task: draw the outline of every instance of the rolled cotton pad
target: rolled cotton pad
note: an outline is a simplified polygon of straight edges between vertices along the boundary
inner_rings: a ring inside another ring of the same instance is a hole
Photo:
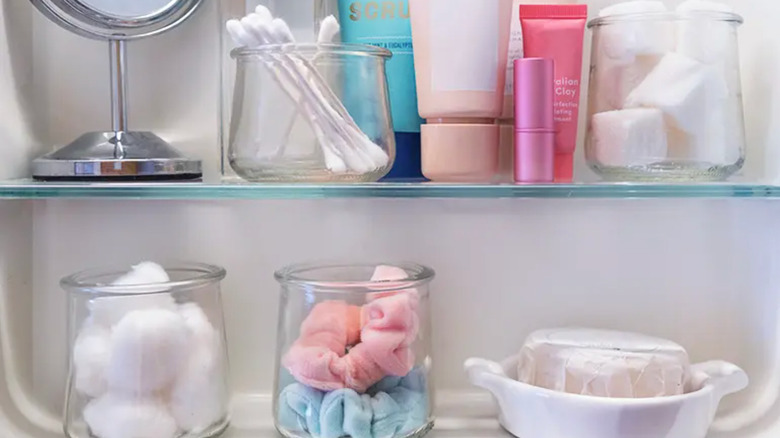
[[[109,389],[134,394],[148,394],[168,388],[186,364],[192,336],[183,318],[176,312],[160,309],[130,311],[115,327],[112,334],[111,358],[107,373]]]
[[[727,97],[728,91],[723,74],[717,69],[680,54],[670,53],[663,57],[656,67],[635,90],[630,93],[626,100],[625,108],[651,107],[660,109],[665,113],[668,126],[693,134],[701,132],[706,124],[708,108],[723,104]]]
[[[605,24],[600,30],[596,41],[597,49],[613,60],[627,64],[632,62],[636,56],[647,55],[662,55],[673,50],[675,46],[674,25],[668,21],[646,19],[648,20],[629,20]],[[631,1],[621,3],[602,9],[599,14],[600,17],[608,17],[626,15],[660,13],[668,11],[662,1]]]
[[[600,17],[606,17],[620,15],[645,13],[654,12],[664,12],[668,10],[662,1],[646,0],[639,0],[635,1],[627,1],[618,3],[601,9],[598,15]]]
[[[79,393],[91,397],[98,397],[104,394],[107,389],[106,371],[110,360],[111,346],[111,332],[107,329],[88,322],[81,330],[75,341],[72,352],[74,372],[74,387]]]
[[[640,85],[658,64],[662,60],[660,56],[649,55],[636,57],[633,62],[627,64],[617,63],[609,59],[599,60],[593,76],[594,84],[592,100],[592,112],[597,113],[622,109],[629,94]]]
[[[177,432],[176,423],[163,402],[156,398],[138,398],[109,393],[90,402],[85,408],[83,414],[85,422],[89,426],[92,436],[99,438],[174,438]]]
[[[530,335],[521,351],[518,366],[518,380],[536,386],[562,392],[591,396],[617,398],[647,398],[678,395],[683,393],[690,370],[689,359],[685,349],[673,342],[639,334],[589,329],[559,329],[538,331]]]
[[[675,10],[679,13],[702,12],[718,12],[733,13],[735,12],[732,7],[721,2],[706,0],[687,0],[680,4]]]
[[[717,166],[734,165],[739,161],[744,143],[744,131],[741,127],[740,119],[741,115],[729,110],[726,104],[708,109],[707,123],[701,132],[694,135],[673,129],[668,132],[669,148],[669,157],[674,160],[685,161],[689,162],[694,161],[706,165]]]
[[[593,115],[591,126],[591,141],[590,146],[598,163],[607,166],[623,167],[644,165],[664,161],[667,157],[668,147],[663,112],[659,110],[642,108],[605,112]]]
[[[111,327],[130,311],[157,308],[171,310],[176,308],[175,301],[171,295],[163,292],[169,289],[165,284],[171,281],[169,276],[161,266],[152,262],[143,262],[132,267],[131,271],[114,281],[111,286],[134,286],[126,292],[136,294],[131,296],[103,297],[93,299],[88,305],[93,321],[105,327]]]
[[[736,58],[737,55],[735,25],[727,20],[712,15],[711,13],[734,13],[733,8],[718,2],[699,0],[689,0],[678,6],[677,11],[682,18],[677,24],[677,40],[676,51],[679,53],[707,64],[724,63],[730,57]]]

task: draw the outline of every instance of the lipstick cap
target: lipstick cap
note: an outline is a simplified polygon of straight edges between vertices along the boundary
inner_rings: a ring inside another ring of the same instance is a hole
[[[515,92],[514,96],[515,106],[515,129],[520,131],[525,130],[545,130],[554,131],[554,63],[553,59],[531,58],[515,60],[514,69]]]

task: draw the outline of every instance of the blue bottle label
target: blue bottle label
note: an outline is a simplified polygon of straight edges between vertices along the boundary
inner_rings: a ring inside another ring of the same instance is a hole
[[[394,128],[396,132],[419,132],[422,121],[418,114],[417,99],[409,7],[407,0],[381,0],[367,1],[339,0],[339,12],[342,29],[342,41],[346,43],[366,44],[388,49],[394,54],[387,64],[386,69]]]

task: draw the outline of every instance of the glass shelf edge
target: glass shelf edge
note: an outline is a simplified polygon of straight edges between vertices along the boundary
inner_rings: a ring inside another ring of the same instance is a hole
[[[337,198],[458,198],[473,199],[517,198],[540,199],[598,198],[607,199],[656,198],[780,198],[780,185],[741,183],[673,184],[619,184],[605,183],[553,185],[477,185],[422,183],[325,184],[304,184],[298,185],[284,184],[208,183],[41,183],[27,180],[0,181],[0,199],[115,198],[203,200],[239,199],[314,199]]]

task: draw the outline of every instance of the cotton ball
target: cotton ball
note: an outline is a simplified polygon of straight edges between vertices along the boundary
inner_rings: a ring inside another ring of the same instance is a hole
[[[160,309],[130,311],[115,327],[112,336],[111,358],[107,374],[109,389],[120,390],[136,394],[148,394],[168,387],[186,363],[191,336],[183,318],[176,312]]]
[[[102,327],[87,324],[81,331],[76,339],[73,349],[74,385],[76,390],[82,394],[91,397],[98,397],[104,394],[107,388],[106,371],[110,360],[111,346],[111,336],[110,331]]]
[[[180,428],[192,433],[199,433],[213,426],[225,416],[226,396],[225,392],[224,369],[222,362],[222,346],[217,333],[200,306],[194,303],[180,305],[179,311],[192,335],[190,354],[185,369],[178,377],[171,393],[171,410]]]
[[[127,291],[138,295],[106,297],[94,298],[88,305],[92,319],[95,323],[109,328],[116,324],[124,316],[131,311],[157,308],[171,310],[176,310],[175,299],[169,294],[164,292],[170,289],[165,284],[170,282],[170,278],[165,270],[158,264],[151,262],[143,262],[132,267],[131,271],[114,281],[111,286],[130,286]]]
[[[115,285],[157,285],[170,282],[170,277],[162,266],[153,262],[142,262],[132,267],[132,270],[128,273],[120,277],[111,284]]]
[[[113,393],[109,393],[91,402],[84,409],[83,416],[86,423],[89,427],[92,435],[98,438],[173,438],[177,432],[176,423],[163,402],[154,398],[139,398],[123,396]]]
[[[677,53],[669,53],[635,90],[630,93],[626,100],[625,108],[637,108],[641,107],[662,109],[666,116],[667,124],[671,127],[693,134],[701,133],[707,122],[707,112],[709,108],[723,104],[728,96],[728,88],[723,74],[717,69]]]
[[[600,113],[593,116],[591,124],[591,139],[588,152],[595,157],[596,161],[605,166],[629,167],[650,164],[663,161],[667,158],[668,147],[663,114],[659,109],[632,109]]]
[[[199,305],[195,303],[187,303],[179,306],[178,311],[193,336],[193,340],[200,345],[215,345],[219,343],[219,335],[210,322],[208,317]]]
[[[212,427],[225,417],[227,401],[226,386],[220,351],[215,345],[198,345],[191,355],[183,372],[179,375],[171,393],[170,407],[179,428],[192,433],[200,433]]]
[[[90,312],[91,318],[95,323],[107,328],[113,327],[126,315],[131,312],[139,310],[160,309],[172,311],[176,310],[176,304],[174,299],[169,293],[151,293],[130,296],[102,297],[96,298],[90,301],[88,305]]]

